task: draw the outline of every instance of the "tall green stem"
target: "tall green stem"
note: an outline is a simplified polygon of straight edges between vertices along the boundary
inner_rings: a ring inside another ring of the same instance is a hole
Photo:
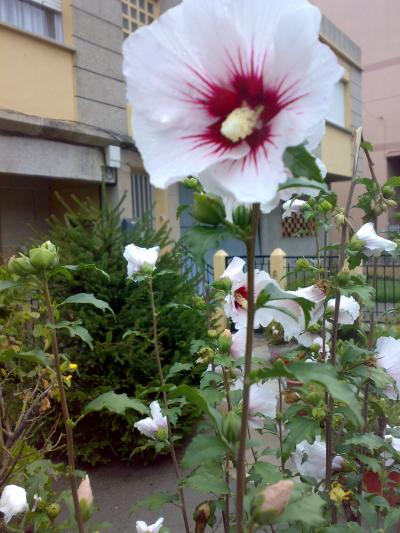
[[[164,388],[165,382],[161,360],[158,337],[158,316],[156,308],[155,301],[152,277],[149,275],[149,292],[152,312],[153,328],[153,333],[154,351],[156,358],[159,376],[160,384],[163,389],[162,394],[165,411],[168,411],[168,399],[167,394]],[[180,483],[182,478],[178,461],[176,455],[173,439],[171,424],[167,414],[168,441],[171,457],[178,483]],[[183,489],[179,485],[178,489],[180,500],[180,505],[185,528],[186,533],[190,533],[190,531]]]
[[[240,438],[237,460],[236,506],[236,529],[237,533],[244,533],[244,528],[243,522],[244,516],[244,498],[246,491],[246,466],[245,462],[248,420],[250,389],[250,376],[253,345],[255,307],[254,294],[255,249],[258,224],[260,213],[260,204],[253,204],[252,217],[251,233],[246,242],[247,252],[247,284],[248,296],[246,349],[245,354],[244,375],[242,408]]]
[[[332,415],[334,407],[334,403],[332,397],[327,394],[327,412],[325,433],[326,441],[326,490],[329,494],[332,477],[332,461],[335,453],[334,449],[332,419]],[[361,129],[357,129],[355,139],[355,152],[353,164],[353,170],[351,183],[344,214],[346,221],[349,215],[356,182],[359,155],[361,142]],[[337,345],[337,340],[339,321],[340,302],[341,296],[339,290],[336,290],[333,322],[332,331],[332,337],[331,356],[330,361],[333,367],[336,367]],[[343,224],[341,234],[338,271],[341,271],[345,263],[347,228],[346,224]],[[336,508],[333,506],[332,515],[333,523],[336,523]]]
[[[56,323],[47,280],[46,275],[44,275],[43,284],[43,294],[49,322],[52,327],[51,331],[52,337],[52,351],[56,373],[57,382],[60,395],[60,399],[66,434],[67,450],[68,464],[69,470],[68,475],[72,494],[75,513],[75,517],[79,533],[84,533],[84,524],[81,511],[78,494],[77,481],[75,475],[75,456],[73,436],[73,423],[70,417],[66,397],[62,374],[56,329]]]

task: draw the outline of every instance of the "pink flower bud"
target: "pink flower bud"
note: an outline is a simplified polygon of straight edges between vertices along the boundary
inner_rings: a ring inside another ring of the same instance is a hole
[[[87,474],[84,479],[81,482],[78,488],[78,498],[80,502],[85,501],[88,506],[92,505],[94,500],[94,499],[90,483],[89,477]]]

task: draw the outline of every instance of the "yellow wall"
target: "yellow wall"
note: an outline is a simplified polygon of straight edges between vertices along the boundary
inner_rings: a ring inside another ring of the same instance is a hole
[[[75,120],[76,116],[74,95],[75,91],[73,69],[73,50],[50,40],[34,36],[28,33],[0,23],[0,71],[7,74],[2,77],[0,95],[0,108],[48,118],[68,120]]]
[[[351,176],[352,172],[352,133],[328,124],[326,126],[326,133],[323,139],[321,147],[321,158],[327,167],[329,173],[345,176]]]

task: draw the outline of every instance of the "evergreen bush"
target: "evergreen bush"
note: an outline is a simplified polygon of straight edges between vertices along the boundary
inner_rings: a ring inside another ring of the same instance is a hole
[[[126,262],[123,257],[124,245],[132,243],[142,247],[159,246],[163,250],[158,265],[165,273],[155,287],[157,304],[161,317],[162,329],[160,333],[161,352],[165,366],[176,362],[191,363],[190,345],[193,340],[203,338],[207,332],[207,323],[212,312],[212,304],[207,304],[198,295],[199,276],[193,276],[192,269],[187,267],[187,255],[179,243],[171,243],[169,228],[165,225],[156,231],[149,214],[128,228],[121,224],[121,204],[112,207],[106,200],[100,208],[87,201],[82,202],[74,197],[72,207],[60,198],[67,210],[62,220],[52,217],[50,221],[49,238],[59,247],[62,262],[66,264],[93,264],[110,275],[108,283],[98,272],[91,270],[75,272],[68,288],[71,294],[83,292],[95,294],[97,298],[108,301],[115,314],[115,318],[89,306],[71,307],[64,311],[67,320],[80,320],[93,338],[93,350],[78,339],[72,346],[69,338],[66,345],[70,360],[78,363],[78,377],[73,381],[68,400],[73,415],[79,416],[83,406],[100,394],[110,390],[138,397],[151,394],[151,385],[158,375],[151,342],[152,321],[146,287],[126,280]],[[89,414],[75,428],[76,451],[82,460],[91,464],[107,460],[112,453],[123,459],[130,458],[133,449],[146,442],[133,427],[138,415],[128,410],[125,416],[113,415],[103,411]],[[186,416],[179,420],[181,435],[190,430],[195,411],[187,409]],[[175,380],[181,382],[193,382],[197,380],[197,370],[179,373]],[[146,444],[142,449],[147,458],[153,451]]]

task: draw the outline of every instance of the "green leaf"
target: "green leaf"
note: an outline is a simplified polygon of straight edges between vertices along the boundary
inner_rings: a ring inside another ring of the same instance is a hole
[[[367,284],[363,285],[357,285],[355,284],[349,287],[339,289],[341,294],[347,296],[355,296],[363,304],[369,309],[373,308],[375,304],[375,291],[373,287]],[[354,258],[357,259],[358,262],[358,258]]]
[[[207,435],[201,434],[193,438],[193,439],[187,448],[184,456],[182,460],[182,467],[186,469],[193,468],[214,460],[221,461],[228,450],[227,446],[220,437],[212,435]]]
[[[354,435],[343,442],[343,446],[353,447],[356,446],[361,446],[370,450],[376,450],[382,448],[386,448],[387,446],[385,440],[378,436],[372,433],[364,433],[366,434]]]
[[[145,508],[149,510],[157,510],[163,507],[167,504],[173,504],[179,500],[178,495],[160,491],[161,492],[156,492],[145,498],[138,501],[131,509],[130,514],[134,513],[141,508]]]
[[[205,265],[204,255],[208,252],[219,247],[223,239],[229,236],[229,232],[224,228],[198,225],[194,225],[187,231],[183,235],[182,240],[193,256],[194,261],[200,265]]]
[[[209,404],[208,397],[205,391],[197,389],[188,385],[180,385],[173,392],[174,396],[184,396],[188,402],[198,407],[201,411],[209,416],[213,422],[217,430],[220,430],[221,426],[221,422],[222,418],[220,413],[212,406]]]
[[[325,193],[329,190],[326,184],[321,182],[315,181],[301,177],[296,178],[290,178],[279,187],[279,190],[296,189],[301,188],[314,189]],[[313,214],[309,213],[308,218]]]
[[[108,303],[102,300],[96,298],[93,294],[85,293],[81,293],[74,295],[67,298],[59,305],[72,304],[87,304],[92,305],[97,308],[103,310],[109,310],[113,315],[114,313]]]
[[[393,187],[400,187],[400,176],[394,176],[390,178],[389,178],[384,185],[385,185]]]
[[[50,359],[49,358],[50,356],[39,348],[30,351],[24,352],[16,352],[13,350],[5,350],[0,353],[0,362],[4,362],[15,359],[19,359],[25,361],[29,363],[38,364],[45,366],[49,366]]]
[[[211,493],[218,495],[225,495],[229,493],[229,488],[226,483],[221,472],[219,472],[219,466],[201,467],[196,470],[194,474],[191,475],[184,480],[184,484],[189,486],[195,490],[200,492]]]
[[[325,529],[324,530],[325,533],[364,533],[364,531],[357,523],[353,522],[348,522],[350,523],[331,526]]]
[[[5,280],[0,282],[0,292],[6,290],[13,288],[17,288],[17,287],[21,286],[21,283],[16,281],[10,280]]]
[[[363,498],[359,496],[358,500],[360,513],[365,523],[372,526],[373,529],[368,529],[371,531],[376,531],[374,525],[376,524],[377,520],[377,516],[375,508],[368,502]]]
[[[175,362],[170,368],[165,378],[165,382],[166,381],[182,371],[186,371],[190,370],[193,366],[193,365],[189,363],[185,363]]]
[[[362,141],[360,145],[360,147],[369,152],[372,152],[374,150],[373,146],[370,142],[366,141]]]
[[[397,509],[392,509],[387,515],[385,518],[384,523],[384,529],[386,533],[390,533],[394,531],[395,531],[395,527],[400,521],[400,508],[395,508]]]
[[[273,283],[269,283],[266,287],[261,293],[263,296],[258,297],[257,301],[261,301],[264,306],[267,302],[283,300],[288,300],[295,301],[302,309],[305,317],[306,327],[311,317],[311,311],[315,305],[313,302],[302,297],[299,297],[289,292],[284,291],[277,286]]]
[[[323,181],[320,170],[316,162],[316,158],[308,151],[304,145],[299,145],[299,146],[287,148],[284,154],[283,159],[285,165],[292,173],[294,177],[298,178],[302,177],[321,182]]]
[[[320,433],[320,426],[318,421],[313,419],[306,416],[297,416],[289,418],[285,427],[289,433],[285,441],[287,447],[294,448],[296,444],[306,439],[310,443],[314,441],[316,436]]]
[[[126,393],[121,394],[115,393],[113,390],[100,395],[84,407],[83,411],[84,415],[94,411],[100,411],[104,409],[116,414],[125,415],[126,409],[133,409],[141,414],[149,414],[149,408],[140,401],[135,398],[129,398]]]
[[[110,277],[108,273],[101,269],[96,266],[98,265],[92,264],[81,264],[79,265],[63,265],[63,269],[64,268],[71,271],[89,270],[93,270],[99,273],[108,280],[110,280]]]
[[[315,382],[320,384],[326,388],[332,397],[336,400],[347,404],[354,416],[356,422],[361,425],[363,422],[359,404],[351,386],[338,378],[336,371],[330,364],[308,363],[299,362],[288,365],[288,370],[296,376],[297,380],[301,381],[305,383],[311,382]]]
[[[179,219],[181,215],[185,212],[191,207],[190,204],[182,204],[180,205],[179,205],[176,211],[176,218]]]
[[[323,508],[325,504],[324,500],[318,494],[313,494],[309,495],[306,495],[299,499],[290,502],[285,509],[272,523],[301,522],[310,526],[316,526],[314,527],[322,526],[325,522],[323,515]]]
[[[66,329],[71,337],[78,337],[89,346],[92,351],[93,349],[93,339],[88,330],[81,325],[80,321],[74,322],[65,321],[61,321],[56,324],[56,329]]]
[[[375,458],[358,453],[353,454],[357,457],[359,461],[368,466],[368,470],[370,470],[373,472],[377,473],[382,471],[382,467],[378,460]]]
[[[265,461],[258,461],[254,463],[249,472],[249,480],[255,481],[256,485],[263,484],[272,484],[277,482],[281,480],[283,476],[280,470],[277,466]]]
[[[130,336],[141,337],[145,337],[145,335],[141,332],[137,330],[131,329],[129,329],[125,331],[122,337],[122,340],[124,340],[128,337]]]

